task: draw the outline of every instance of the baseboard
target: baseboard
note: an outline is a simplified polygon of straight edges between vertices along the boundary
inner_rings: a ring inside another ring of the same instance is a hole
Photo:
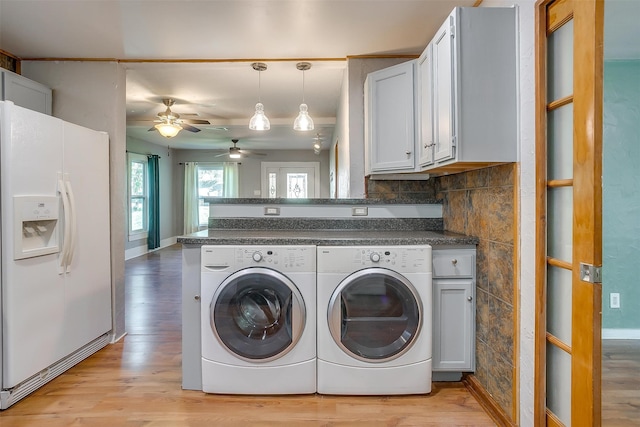
[[[139,246],[125,250],[125,261],[136,257],[141,256],[146,254],[172,245],[177,243],[177,236],[176,236],[161,240],[159,248],[154,249],[150,251],[146,245]]]
[[[57,362],[19,384],[10,389],[4,389],[0,390],[0,409],[5,410],[18,401],[22,399],[42,386],[65,372],[74,366],[109,344],[110,334],[105,333]]]
[[[511,427],[517,426],[517,423],[511,420],[509,416],[498,404],[484,387],[480,383],[473,374],[464,374],[462,380],[462,382],[469,391],[476,399],[482,407],[498,426]]]
[[[621,339],[636,340],[640,339],[640,329],[602,329],[602,339]]]

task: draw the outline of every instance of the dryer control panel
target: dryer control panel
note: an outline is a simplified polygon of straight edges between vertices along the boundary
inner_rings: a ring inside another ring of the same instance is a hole
[[[417,245],[415,246],[402,246],[330,247],[318,247],[318,272],[329,273],[351,272],[358,268],[376,267],[387,268],[407,273],[420,273],[432,271],[432,262],[431,245]]]
[[[228,271],[253,266],[258,266],[276,269],[285,272],[316,272],[316,247],[312,245],[290,246],[261,246],[257,245],[245,246],[212,246],[204,245],[201,250],[201,259],[202,271]]]

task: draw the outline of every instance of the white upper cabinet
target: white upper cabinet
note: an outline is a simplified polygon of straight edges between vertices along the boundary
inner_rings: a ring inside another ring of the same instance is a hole
[[[425,95],[424,84],[432,88],[432,108],[424,107],[428,100],[420,100],[419,128],[427,135],[420,135],[421,148],[433,150],[433,163],[419,162],[420,170],[430,170],[434,172],[454,172],[473,169],[499,163],[517,161],[517,90],[516,21],[514,8],[455,8],[437,32],[420,59],[425,58],[418,73],[420,96]],[[434,142],[428,143],[430,135]]]
[[[386,172],[406,172],[415,170],[415,130],[414,77],[415,59],[368,74],[365,84],[365,169],[366,174]]]
[[[418,88],[417,93],[417,105],[419,117],[418,126],[418,134],[416,143],[418,154],[418,166],[423,167],[432,164],[434,160],[433,156],[434,138],[434,123],[432,119],[434,102],[433,95],[433,46],[430,44],[421,55],[417,63],[417,76],[416,83]],[[430,118],[423,121],[422,116]]]
[[[459,172],[518,160],[517,145],[517,83],[516,17],[514,8],[455,8],[435,34],[418,60],[370,73],[365,84],[365,174],[420,172],[438,174]],[[413,80],[413,66],[416,76]]]
[[[45,86],[20,75],[7,70],[0,69],[0,100],[10,100],[16,105],[46,114],[52,115],[52,90]]]

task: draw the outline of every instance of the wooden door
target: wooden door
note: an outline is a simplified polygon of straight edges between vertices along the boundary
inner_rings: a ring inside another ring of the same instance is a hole
[[[536,322],[535,413],[536,425],[599,426],[601,417],[601,283],[598,275],[601,264],[602,89],[604,0],[539,0],[536,5],[536,74],[537,98],[536,102],[537,222]]]

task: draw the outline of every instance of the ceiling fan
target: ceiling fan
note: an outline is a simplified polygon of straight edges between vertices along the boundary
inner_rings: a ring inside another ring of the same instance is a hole
[[[264,156],[266,154],[253,152],[248,150],[244,150],[237,147],[238,139],[232,139],[233,146],[229,147],[228,152],[216,155],[215,157],[220,157],[227,156],[234,159],[241,158],[248,155],[259,156]]]
[[[157,119],[153,122],[158,123],[148,130],[149,131],[157,130],[161,135],[169,138],[176,136],[179,131],[183,129],[190,132],[199,132],[202,130],[189,124],[210,124],[209,120],[197,119],[185,119],[181,118],[180,114],[173,112],[170,107],[174,105],[175,100],[168,98],[163,99],[163,103],[166,107],[166,110],[157,114]]]

